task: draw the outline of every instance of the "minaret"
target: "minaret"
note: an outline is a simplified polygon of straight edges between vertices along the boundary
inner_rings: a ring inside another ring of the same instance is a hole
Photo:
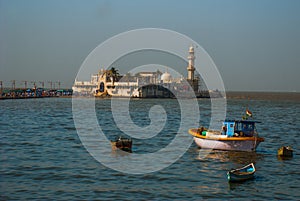
[[[194,70],[195,72],[194,63],[195,58],[194,53],[194,48],[192,45],[189,49],[188,64],[187,71],[188,69],[188,75],[187,79],[193,81],[194,79]]]

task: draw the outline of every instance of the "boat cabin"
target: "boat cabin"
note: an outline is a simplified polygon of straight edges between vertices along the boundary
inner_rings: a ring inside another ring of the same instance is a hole
[[[256,123],[260,123],[256,121],[242,120],[225,120],[223,124],[222,130],[222,134],[226,135],[229,137],[237,136],[252,137],[256,132],[255,122]]]

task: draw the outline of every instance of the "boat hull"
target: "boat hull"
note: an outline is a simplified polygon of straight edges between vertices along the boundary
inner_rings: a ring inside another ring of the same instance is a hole
[[[189,133],[194,136],[194,140],[197,145],[201,148],[206,149],[229,150],[232,151],[249,151],[247,152],[255,151],[260,142],[264,141],[264,139],[259,137],[227,137],[223,135],[214,135],[214,137],[203,136],[198,133],[196,129],[191,129],[190,128]]]
[[[221,150],[240,151],[255,151],[260,142],[256,142],[251,140],[237,141],[232,140],[232,141],[213,140],[209,139],[203,139],[195,137],[194,136],[194,140],[197,145],[201,148],[206,149],[216,149]]]
[[[254,173],[243,175],[237,175],[230,172],[227,173],[228,181],[233,182],[239,182],[247,180],[255,178],[254,177]]]
[[[249,165],[239,169],[228,171],[230,172],[227,172],[228,181],[231,182],[237,182],[244,181],[249,179],[253,179],[254,178],[254,174],[256,171],[254,166],[253,163],[249,164]]]

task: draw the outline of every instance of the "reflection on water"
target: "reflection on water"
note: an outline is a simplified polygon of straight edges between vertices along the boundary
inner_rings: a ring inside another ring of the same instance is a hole
[[[256,193],[260,191],[255,187],[255,182],[255,181],[257,178],[257,176],[254,176],[254,178],[249,180],[247,180],[240,182],[228,182],[228,184],[229,190],[234,191],[238,191],[244,189],[245,184],[246,185],[249,185],[254,186],[254,188],[248,190],[250,195],[251,191],[254,191]]]
[[[207,159],[213,160],[217,160],[223,162],[232,162],[233,164],[240,165],[248,164],[254,162],[252,163],[256,163],[258,161],[263,159],[264,155],[260,153],[255,152],[251,152],[231,151],[211,150],[210,149],[204,150],[206,149],[198,149],[198,155],[196,158],[196,159],[201,160],[209,160]]]

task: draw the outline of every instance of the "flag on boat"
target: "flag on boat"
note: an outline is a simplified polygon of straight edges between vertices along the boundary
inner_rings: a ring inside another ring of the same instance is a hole
[[[252,117],[252,112],[250,110],[246,109],[246,114],[247,116]]]

